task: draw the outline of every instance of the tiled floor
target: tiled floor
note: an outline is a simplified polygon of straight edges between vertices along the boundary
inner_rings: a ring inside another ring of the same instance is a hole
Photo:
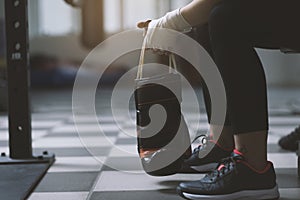
[[[86,199],[95,200],[151,200],[155,199],[168,200],[182,199],[175,192],[176,185],[181,181],[198,179],[204,175],[198,174],[180,174],[160,178],[147,176],[143,171],[136,151],[135,126],[129,121],[124,119],[120,127],[116,126],[110,114],[110,94],[109,90],[102,91],[97,97],[97,113],[106,136],[100,135],[96,130],[98,125],[93,123],[91,116],[87,114],[82,114],[76,124],[84,133],[79,136],[74,123],[71,106],[71,90],[64,90],[56,91],[50,90],[46,92],[33,91],[32,96],[33,118],[33,142],[34,152],[38,154],[45,150],[55,153],[57,160],[53,166],[31,196],[29,200],[82,200]],[[300,200],[300,182],[297,178],[297,158],[296,154],[281,150],[277,145],[278,138],[292,131],[300,122],[300,115],[294,102],[300,98],[299,89],[282,89],[278,88],[269,90],[270,124],[270,134],[268,144],[269,159],[273,161],[275,166],[282,200]],[[3,115],[0,118],[0,151],[7,151],[7,117]],[[190,131],[192,136],[196,134],[198,125],[195,109],[187,107],[186,118],[189,124]],[[207,128],[205,117],[202,113],[200,121],[200,130],[204,132]]]

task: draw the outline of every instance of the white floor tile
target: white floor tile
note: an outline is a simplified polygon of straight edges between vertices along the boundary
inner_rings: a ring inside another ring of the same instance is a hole
[[[80,137],[82,138],[76,137],[66,137],[44,138],[37,140],[33,142],[33,147],[36,148],[48,148],[46,147],[53,148],[63,148],[82,147],[108,147],[113,146],[114,142],[115,142],[116,138],[110,137],[102,137],[98,136],[100,137]]]
[[[4,140],[7,141],[8,139],[8,131],[6,130],[1,130],[0,133],[0,140]]]
[[[109,116],[101,115],[102,116],[98,116],[99,121],[105,123],[105,122],[108,123],[113,123],[115,121],[125,121],[126,119],[126,117],[122,116],[116,116],[114,117],[110,115]]]
[[[136,138],[137,134],[136,130],[132,131],[134,132],[127,132],[129,131],[124,132],[120,131],[122,132],[119,132],[118,138],[121,139],[125,139]]]
[[[44,121],[37,120],[33,120],[32,123],[32,128],[35,129],[44,129],[42,128],[47,129],[52,128],[56,126],[62,125],[62,122],[64,121],[60,120],[42,120]]]
[[[98,123],[100,124],[77,124],[76,126],[74,125],[67,125],[55,127],[52,131],[52,132],[57,133],[67,133],[72,132],[77,133],[78,131],[83,132],[92,132],[92,133],[96,132],[100,132],[100,129],[102,132],[106,132],[106,131],[110,132],[115,131],[119,131],[119,128],[114,124],[102,124]]]
[[[87,192],[62,192],[48,193],[44,192],[46,193],[33,193],[29,198],[29,200],[86,200],[89,193]]]
[[[1,152],[6,153],[7,156],[9,153],[9,147],[0,147],[0,152],[3,153]]]
[[[273,134],[269,134],[268,137],[268,144],[277,144],[280,138],[280,136]]]
[[[0,121],[0,128],[3,129],[8,129],[8,119],[4,119]]]
[[[282,136],[286,135],[292,132],[295,128],[295,126],[293,125],[288,125],[286,126],[270,126],[270,127],[269,131],[275,134]]]
[[[135,127],[133,128],[124,128],[122,127],[120,131],[118,132],[120,132],[119,137],[122,138],[133,138],[137,136],[137,132]]]
[[[81,123],[91,123],[98,122],[98,118],[96,116],[96,118],[90,115],[85,115],[87,116],[76,116],[76,118],[72,117],[74,116],[72,116],[68,118],[68,122],[73,122],[71,123],[75,122],[75,118],[76,120],[76,122]]]
[[[171,176],[163,177],[152,177],[148,175],[141,171],[133,173],[119,172],[109,171],[105,171],[101,173],[100,178],[95,187],[95,191],[134,191],[149,190],[153,190],[170,189],[170,185],[175,182],[180,182],[184,181],[197,180],[205,175],[185,174],[179,174]]]
[[[32,113],[32,119],[33,121],[38,120],[63,120],[73,115],[71,114],[73,113],[66,113],[60,112],[56,113],[52,112],[54,113],[46,113],[48,114],[42,113]]]
[[[268,159],[273,162],[275,168],[297,168],[297,157],[295,153],[283,153],[285,154],[279,153],[269,153],[268,155]]]
[[[136,145],[117,145],[113,147],[109,155],[109,157],[138,157],[138,154]]]
[[[280,196],[280,200],[299,200],[300,198],[300,189],[298,188],[281,188],[280,190],[279,188]]]

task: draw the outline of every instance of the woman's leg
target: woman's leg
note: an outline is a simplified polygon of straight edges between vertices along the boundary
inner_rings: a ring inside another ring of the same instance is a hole
[[[231,158],[221,161],[218,166],[213,172],[206,175],[202,180],[182,183],[177,188],[180,195],[188,199],[236,199],[241,198],[265,200],[270,199],[278,199],[279,195],[275,172],[274,168],[271,162],[267,162],[267,155],[266,148],[267,142],[268,120],[266,85],[264,70],[258,56],[253,48],[257,46],[272,47],[295,47],[296,39],[299,43],[300,37],[299,25],[300,16],[299,12],[300,8],[300,0],[224,0],[212,10],[209,25],[211,42],[213,49],[214,59],[219,69],[225,85],[230,120],[235,136],[235,147],[240,151],[235,151]]]
[[[228,115],[226,116],[224,126],[217,125],[211,122],[211,101],[210,96],[207,85],[206,84],[201,77],[201,83],[203,92],[204,100],[205,105],[207,113],[208,121],[210,125],[210,131],[209,129],[211,139],[216,142],[225,149],[232,149],[234,148],[234,144],[233,131],[232,129],[230,120]],[[206,50],[209,55],[213,58],[213,52],[211,46],[209,32],[209,28],[208,24],[205,25],[196,27],[194,32],[193,34],[193,38]]]
[[[209,132],[209,136],[206,141],[205,145],[200,145],[194,149],[192,154],[189,158],[185,160],[185,164],[199,172],[206,172],[214,169],[218,165],[219,161],[230,156],[234,148],[234,143],[233,132],[230,121],[228,115],[227,115],[225,119],[225,123],[221,122],[211,121],[211,100],[208,88],[201,75],[197,72],[198,71],[191,66],[189,74],[193,74],[193,77],[200,81],[202,88],[207,115],[208,121],[210,125]],[[189,35],[194,39],[207,51],[209,55],[213,58],[213,54],[211,46],[208,28],[208,24],[196,27]]]
[[[268,121],[267,98],[265,74],[260,60],[254,48],[258,46],[274,48],[283,47],[294,47],[296,38],[299,42],[299,22],[300,16],[299,12],[300,4],[299,0],[251,0],[247,1],[233,0],[225,0],[215,7],[212,12],[209,23],[211,42],[213,48],[214,58],[224,81],[227,96],[229,115],[235,135],[235,140],[236,148],[242,152],[249,163],[258,169],[262,169],[266,166]]]

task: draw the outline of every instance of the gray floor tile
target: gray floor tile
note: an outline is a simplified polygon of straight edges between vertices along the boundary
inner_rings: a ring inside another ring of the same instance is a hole
[[[300,180],[298,177],[297,173],[297,169],[295,168],[282,168],[280,169],[275,169],[277,177],[277,181],[280,188],[300,188]],[[300,199],[300,196],[299,197]]]
[[[110,157],[106,159],[105,165],[106,165],[111,168],[116,169],[122,171],[131,171],[142,170],[142,168],[140,160],[138,157]]]
[[[71,192],[86,191],[90,191],[95,180],[98,175],[98,172],[63,172],[59,173],[47,173],[46,175],[39,185],[35,191],[36,192]]]
[[[157,190],[155,191],[134,191],[126,192],[122,191],[116,192],[94,192],[91,197],[90,200],[109,200],[107,199],[116,200],[184,200],[178,195],[177,195],[175,190]]]
[[[101,170],[102,172],[105,171],[118,171],[118,170],[109,166],[105,165],[104,164]]]
[[[52,173],[53,172],[99,172],[102,167],[104,160],[105,162],[105,157],[98,157],[98,159],[94,158],[96,157],[88,156],[90,157],[56,157],[56,160],[53,166],[52,165],[48,172]]]
[[[268,153],[282,153],[284,155],[286,153],[291,153],[290,151],[284,150],[277,144],[270,144],[269,142],[268,147]]]
[[[99,168],[87,167],[87,172],[80,172],[83,165],[89,165],[88,160],[81,159],[81,157],[91,157],[90,153],[78,141],[78,134],[75,126],[71,108],[72,100],[72,89],[55,91],[34,91],[33,98],[33,121],[34,130],[46,131],[46,134],[39,134],[34,144],[38,144],[34,150],[34,154],[41,154],[44,149],[56,154],[57,158],[64,157],[57,164],[58,168],[53,168],[54,171],[67,171],[65,172],[51,172],[46,175],[32,196],[32,200],[50,200],[54,199],[65,200],[73,199],[84,200],[99,174],[91,171]],[[163,178],[153,178],[147,175],[139,176],[132,176],[132,173],[142,170],[140,160],[136,154],[136,138],[124,135],[115,124],[110,107],[111,90],[99,91],[96,96],[96,106],[98,119],[105,130],[105,135],[113,139],[111,145],[106,145],[105,141],[94,141],[100,134],[96,131],[97,125],[89,114],[81,114],[78,125],[84,132],[84,136],[92,144],[89,148],[98,157],[108,156],[106,164],[101,170],[105,176],[99,178],[97,191],[92,194],[91,200],[106,200],[152,200],[156,199],[167,200],[182,200],[175,192],[176,185],[184,179],[188,180],[199,179],[201,175],[181,175],[179,179],[177,175]],[[300,123],[300,115],[294,115],[292,110],[287,104],[291,98],[300,98],[300,94],[292,90],[271,90],[269,99],[270,107],[270,136],[268,142],[268,151],[270,159],[274,162],[276,169],[278,182],[282,198],[279,200],[299,200],[300,183],[297,177],[296,162],[296,154],[282,150],[277,144],[280,137],[289,133]],[[201,126],[197,128],[198,120],[198,115],[193,108],[188,107],[185,118],[189,121],[191,134],[198,132],[207,133],[207,119],[202,107],[200,118]],[[135,126],[121,117],[124,122],[121,127],[135,136]],[[8,125],[6,116],[0,118],[0,129],[1,133],[7,130]],[[0,137],[0,145],[6,145],[7,137]],[[135,157],[127,156],[124,151],[133,152]],[[116,169],[130,172],[122,176]],[[131,105],[131,114],[135,116],[134,106]],[[96,164],[90,160],[91,165]],[[76,172],[78,165],[80,168]],[[78,163],[82,161],[87,163]]]
[[[300,189],[298,188],[282,188],[284,189],[279,189],[280,195],[280,200],[299,200],[300,198]]]
[[[4,140],[0,140],[0,145],[1,147],[8,146],[8,141]]]

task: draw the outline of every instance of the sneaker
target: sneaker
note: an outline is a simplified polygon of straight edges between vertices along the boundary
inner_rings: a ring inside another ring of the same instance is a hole
[[[230,156],[233,150],[234,149],[225,149],[221,147],[218,143],[212,140],[208,140],[203,144],[199,145],[198,147],[193,150],[192,154],[189,158],[184,161],[185,165],[187,165],[194,170],[198,172],[208,172],[214,170],[218,164],[220,160],[221,160]]]
[[[196,200],[200,199],[203,200],[213,199],[228,200],[240,199],[263,200],[279,199],[278,187],[276,183],[276,177],[273,165],[270,161],[264,171],[258,171],[252,168],[248,163],[244,161],[243,156],[239,152],[235,150],[231,157],[222,160],[216,169],[200,180],[182,183],[177,188],[178,193],[183,197],[187,199]]]
[[[296,129],[289,134],[281,138],[278,143],[281,148],[286,150],[293,151],[297,151],[298,149],[298,143],[300,140],[300,127],[299,125]]]

